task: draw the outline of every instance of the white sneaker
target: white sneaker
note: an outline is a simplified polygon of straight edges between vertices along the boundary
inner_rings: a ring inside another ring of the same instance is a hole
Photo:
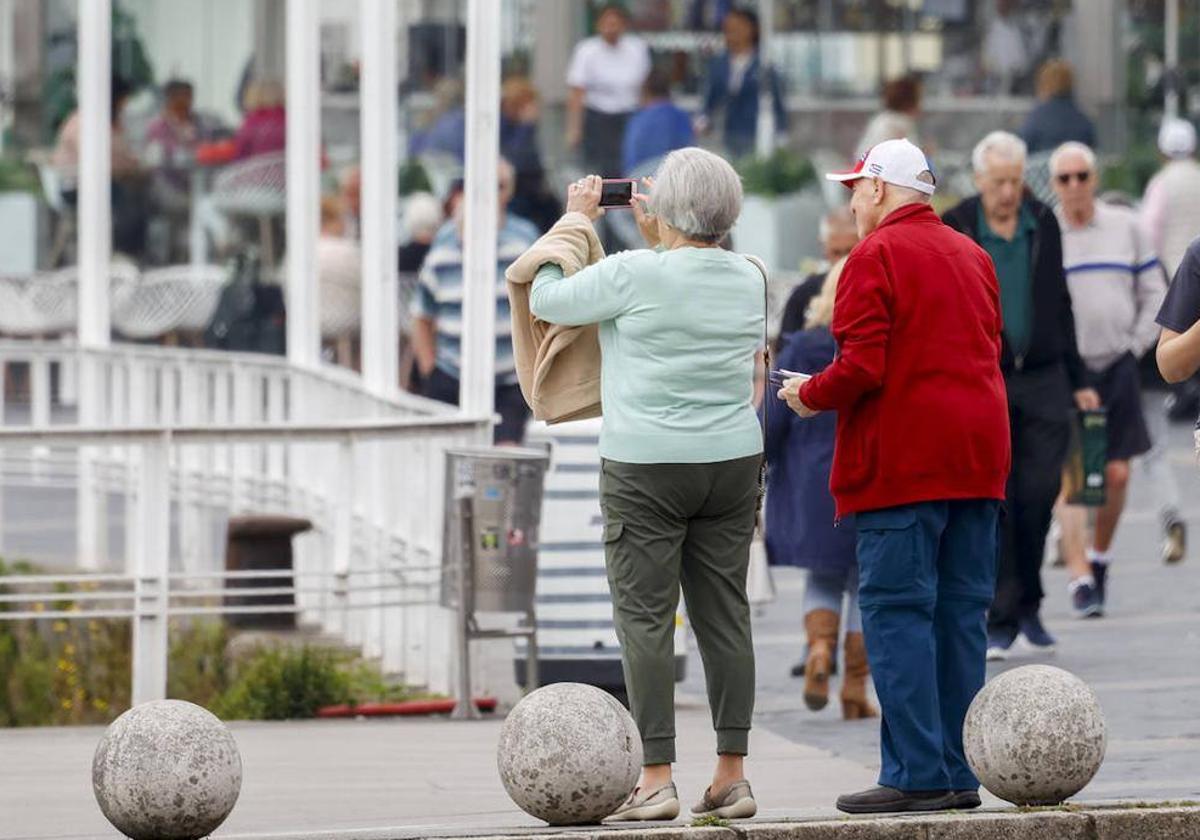
[[[674,783],[670,783],[647,795],[639,795],[640,789],[636,788],[619,808],[602,822],[617,822],[673,820],[679,816],[680,805]]]
[[[749,819],[757,813],[757,807],[748,781],[743,779],[733,783],[723,791],[720,797],[712,797],[711,788],[706,790],[701,801],[690,809],[694,817],[712,816],[721,819]]]

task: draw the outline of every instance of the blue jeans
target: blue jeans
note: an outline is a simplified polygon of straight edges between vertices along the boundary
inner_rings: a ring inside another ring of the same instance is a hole
[[[852,565],[838,573],[827,573],[809,572],[803,600],[802,612],[806,614],[818,609],[828,609],[842,617],[846,633],[861,632],[862,624],[858,601],[858,572],[857,565]],[[847,597],[843,612],[843,595]]]
[[[880,784],[906,791],[975,789],[979,785],[964,756],[961,731],[969,705],[986,680],[987,610],[994,594],[998,553],[998,501],[988,500],[927,502],[859,513],[857,520],[857,549],[860,572],[860,600],[868,658],[882,713]]]

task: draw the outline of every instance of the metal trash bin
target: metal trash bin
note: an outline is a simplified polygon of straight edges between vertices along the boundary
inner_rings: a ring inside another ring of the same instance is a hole
[[[307,519],[276,515],[250,515],[230,518],[228,522],[225,567],[226,571],[286,571],[285,575],[243,578],[233,577],[226,580],[226,587],[251,590],[257,588],[271,589],[292,588],[294,579],[291,574],[293,567],[292,537],[311,529],[313,524]],[[295,613],[290,611],[272,612],[233,612],[226,616],[227,623],[239,627],[272,628],[294,628],[296,618]],[[226,595],[225,606],[242,608],[257,607],[293,607],[296,601],[291,593],[265,595]]]
[[[470,640],[481,638],[528,637],[530,688],[537,687],[536,664],[537,659],[535,598],[539,536],[544,478],[549,459],[546,451],[503,447],[473,447],[447,450],[446,459],[444,547],[441,604],[458,612],[459,673],[457,717],[478,715],[470,696]],[[479,613],[522,614],[522,623],[513,629],[483,629],[476,618]]]

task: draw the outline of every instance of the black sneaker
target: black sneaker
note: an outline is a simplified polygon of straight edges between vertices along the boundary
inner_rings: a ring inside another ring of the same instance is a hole
[[[952,791],[952,795],[953,799],[950,808],[957,810],[967,810],[980,807],[982,803],[978,790],[972,789],[966,789]]]
[[[1109,564],[1096,561],[1091,561],[1091,566],[1093,577],[1096,583],[1096,593],[1102,613],[1106,603],[1106,581]]]
[[[1056,644],[1055,638],[1046,631],[1037,612],[1032,612],[1019,619],[1019,628],[1021,636],[1034,650],[1044,653],[1049,653],[1054,651]]]
[[[921,791],[905,791],[883,786],[879,786],[857,793],[839,796],[835,806],[842,812],[852,814],[868,814],[937,811],[951,809],[955,800],[954,792],[947,790]]]
[[[1077,618],[1084,618],[1099,617],[1103,615],[1103,607],[1100,601],[1097,589],[1094,583],[1073,583],[1071,590],[1072,607]]]

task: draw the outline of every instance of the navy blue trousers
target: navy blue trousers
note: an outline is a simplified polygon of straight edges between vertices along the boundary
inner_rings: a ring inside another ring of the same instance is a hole
[[[987,609],[994,595],[998,552],[998,502],[989,500],[927,502],[865,512],[857,516],[857,549],[860,572],[860,601],[868,658],[882,713],[880,784],[906,791],[975,789],[979,785],[963,754],[962,727],[968,707],[986,679]]]

